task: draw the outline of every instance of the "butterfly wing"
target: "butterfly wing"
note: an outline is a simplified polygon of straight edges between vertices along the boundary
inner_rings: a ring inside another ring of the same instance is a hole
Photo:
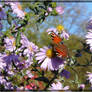
[[[55,47],[54,48],[57,53],[58,56],[63,58],[67,57],[68,53],[68,51],[67,47],[63,44],[57,44],[53,46]]]
[[[63,58],[67,57],[67,55],[68,51],[66,46],[62,43],[62,39],[57,35],[53,32],[49,35],[51,35],[51,38],[53,42],[54,50],[57,54],[58,56]]]
[[[57,44],[63,40],[57,35],[53,32],[49,35],[51,35],[52,40],[54,44]]]

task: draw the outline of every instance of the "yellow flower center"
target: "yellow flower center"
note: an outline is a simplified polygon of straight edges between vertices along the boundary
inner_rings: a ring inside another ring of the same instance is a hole
[[[22,8],[20,4],[18,4],[18,7],[21,11],[22,9]]]
[[[22,10],[22,8],[20,4],[17,5],[20,10]],[[26,12],[24,12],[24,15],[26,15]]]
[[[11,39],[15,38],[13,36],[9,36],[10,40]]]
[[[59,26],[58,24],[57,29],[59,33],[63,32],[61,31],[64,30],[64,26],[60,25]]]
[[[33,52],[33,50],[32,46],[30,46],[28,47],[31,52]]]
[[[13,46],[17,45],[16,44],[15,40],[13,43]]]
[[[52,49],[48,49],[46,52],[46,56],[50,58],[54,55],[53,54]]]
[[[11,40],[15,38],[13,36],[9,36],[9,37]],[[14,40],[12,45],[15,46],[16,44],[16,42]]]

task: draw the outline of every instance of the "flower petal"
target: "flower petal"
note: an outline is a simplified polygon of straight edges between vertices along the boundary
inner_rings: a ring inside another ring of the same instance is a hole
[[[45,55],[45,53],[44,52],[40,52],[34,55],[37,56]]]
[[[46,55],[42,55],[44,56],[40,56],[36,57],[36,60],[40,60],[46,57]]]

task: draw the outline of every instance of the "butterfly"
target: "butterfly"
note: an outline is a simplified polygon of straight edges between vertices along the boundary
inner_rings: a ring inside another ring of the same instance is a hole
[[[68,56],[68,50],[66,46],[64,45],[63,40],[63,39],[58,36],[58,35],[53,32],[50,33],[51,37],[51,38],[53,42],[53,47],[55,51],[58,56],[64,58]]]

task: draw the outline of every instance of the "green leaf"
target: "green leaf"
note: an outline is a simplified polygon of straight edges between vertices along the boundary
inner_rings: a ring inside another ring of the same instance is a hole
[[[52,8],[55,8],[56,6],[56,2],[52,2],[51,5]]]
[[[20,39],[21,37],[20,32],[19,30],[17,35],[16,42],[16,47],[19,47],[20,45]]]
[[[9,24],[11,25],[12,17],[11,15],[7,14],[7,19]]]
[[[51,15],[55,16],[58,15],[58,14],[55,9],[51,12]]]

